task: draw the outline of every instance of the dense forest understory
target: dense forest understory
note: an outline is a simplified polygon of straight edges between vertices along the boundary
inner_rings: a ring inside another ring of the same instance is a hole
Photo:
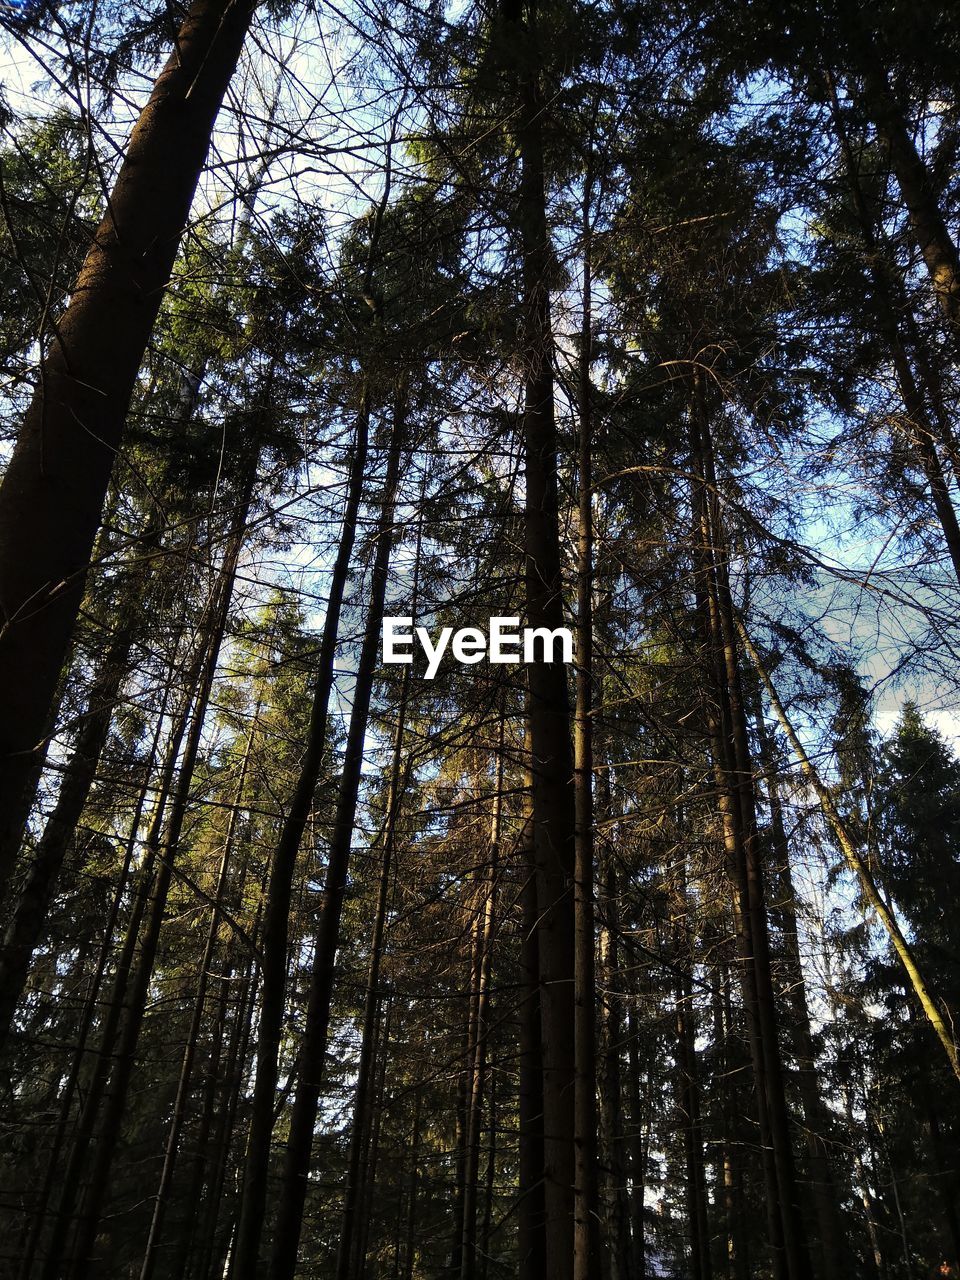
[[[960,9],[934,0],[770,0],[194,1],[6,2],[0,21],[0,1280],[907,1280],[958,1276],[960,1225]],[[486,652],[497,624],[519,640]]]

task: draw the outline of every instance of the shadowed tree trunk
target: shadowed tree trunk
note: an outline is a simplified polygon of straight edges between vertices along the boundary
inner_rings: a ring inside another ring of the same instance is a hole
[[[245,492],[237,510],[231,540],[220,570],[217,600],[198,691],[161,847],[158,851],[143,931],[126,1001],[126,1012],[117,1041],[114,1064],[104,1095],[103,1113],[75,1230],[71,1280],[85,1280],[90,1268],[115,1153],[127,1104],[129,1090],[173,873],[189,803],[192,782],[232,598],[257,466],[254,458],[248,474]]]
[[[0,488],[0,896],[9,878],[32,799],[31,781],[44,754],[54,696],[82,598],[85,576],[133,388],[173,265],[225,92],[235,70],[255,6],[252,0],[195,0],[177,35],[176,44],[134,128],[102,222],[89,249],[69,304],[44,355],[39,382]]]
[[[748,742],[735,623],[727,566],[728,551],[721,519],[709,423],[698,370],[690,419],[694,470],[699,478],[695,494],[702,573],[698,587],[702,600],[700,611],[713,670],[714,692],[719,714],[711,713],[718,795],[732,881],[735,888],[734,904],[741,955],[741,974],[755,1076],[765,1179],[769,1242],[776,1275],[795,1280],[807,1280],[810,1265],[799,1205],[772,976],[763,872],[756,819],[754,774]]]
[[[527,666],[533,813],[533,838],[538,910],[537,924],[543,1088],[543,1139],[546,1272],[552,1280],[573,1280],[576,1164],[575,1134],[576,1046],[575,968],[577,951],[574,902],[576,867],[573,760],[566,670],[561,662],[536,661]],[[557,439],[554,406],[553,349],[549,294],[552,254],[547,219],[542,130],[544,107],[540,82],[536,6],[515,0],[503,0],[504,37],[515,54],[515,134],[521,162],[516,222],[522,256],[524,405],[522,414],[525,473],[525,597],[527,626],[552,631],[564,625],[557,481]]]
[[[589,169],[585,185],[582,227],[584,244],[582,315],[578,377],[578,503],[576,681],[574,725],[575,897],[575,1171],[574,1280],[596,1280],[600,1263],[600,1229],[597,1148],[596,980],[595,972],[593,763],[594,759],[593,684],[593,482],[592,478],[593,392],[591,381],[592,337],[592,279],[590,209],[592,179]]]
[[[109,645],[92,686],[84,722],[64,770],[64,778],[57,800],[34,852],[27,875],[6,930],[0,955],[0,1044],[2,1048],[27,979],[32,954],[40,940],[54,888],[92,786],[108,735],[115,705],[122,683],[129,673],[129,657],[133,641],[134,621],[129,615],[120,624]]]
[[[461,1265],[461,1280],[477,1280],[477,1237],[483,1100],[487,1082],[491,1000],[490,981],[493,952],[497,881],[499,872],[504,760],[504,722],[501,715],[498,751],[496,755],[495,788],[488,855],[474,929],[476,944],[471,976],[471,997],[475,1005],[474,1015],[471,1019],[471,1042],[468,1047],[466,1148],[464,1166],[464,1192]]]
[[[295,1271],[311,1157],[314,1129],[323,1076],[337,951],[363,763],[363,751],[380,640],[389,562],[393,543],[396,499],[407,428],[407,386],[396,386],[387,470],[378,524],[367,617],[359,661],[329,853],[306,1012],[306,1026],[300,1054],[290,1129],[281,1175],[279,1204],[270,1261],[270,1280],[290,1280]],[[254,1280],[259,1232],[249,1232],[250,1251],[241,1258],[238,1251],[231,1280]]]
[[[149,904],[156,862],[160,853],[166,811],[174,792],[177,763],[192,711],[198,704],[204,668],[209,656],[209,631],[189,662],[182,701],[172,717],[173,721],[160,774],[155,784],[155,800],[145,839],[145,852],[139,868],[133,900],[100,1031],[96,1059],[84,1093],[82,1106],[62,1180],[61,1193],[51,1232],[41,1280],[61,1280],[67,1263],[66,1247],[90,1147],[115,1056],[115,1044],[127,1001],[127,990],[134,964],[138,937]],[[145,791],[130,829],[127,857],[129,863],[139,836],[139,826]],[[208,603],[208,615],[216,616],[221,586],[218,582]],[[162,713],[158,721],[158,734],[163,721]]]
[[[250,1273],[244,1267],[255,1268],[265,1208],[285,995],[291,894],[295,867],[325,755],[328,709],[335,673],[336,647],[345,590],[351,567],[367,459],[370,407],[368,388],[364,385],[357,419],[339,544],[332,571],[316,670],[306,747],[295,787],[272,858],[261,933],[261,989],[257,1029],[256,1072],[251,1119],[245,1155],[243,1193],[233,1257],[237,1280]]]
[[[898,315],[909,315],[909,308],[902,297],[896,306],[895,285],[864,196],[858,167],[843,119],[833,79],[828,73],[826,80],[830,95],[833,126],[839,140],[866,253],[868,268],[873,285],[879,324],[888,346],[907,419],[907,435],[918,462],[928,481],[931,495],[955,573],[960,582],[960,524],[938,450],[938,441],[901,332]]]
[[[926,266],[934,292],[955,350],[960,352],[960,258],[933,186],[933,179],[913,139],[904,111],[893,90],[879,51],[871,38],[867,36],[858,40],[858,57],[862,59],[864,71],[863,83],[866,107],[876,127],[878,136],[888,151],[891,163],[907,212],[913,238]]]
[[[362,1204],[375,1101],[373,1094],[376,1036],[382,1001],[380,976],[388,902],[394,879],[394,858],[397,818],[405,789],[406,773],[403,763],[403,744],[411,670],[409,665],[403,669],[394,740],[386,818],[382,839],[382,851],[377,901],[370,946],[370,957],[365,995],[361,1038],[342,1219],[335,1275],[337,1280],[352,1280],[352,1276],[362,1274],[363,1259],[358,1248],[358,1213]],[[417,616],[415,587],[411,615]]]
[[[819,1088],[801,953],[790,855],[772,742],[762,716],[762,709],[758,706],[753,709],[753,719],[765,774],[775,865],[776,900],[773,907],[782,934],[786,975],[784,998],[790,1010],[790,1030],[795,1045],[796,1075],[803,1111],[809,1182],[816,1215],[819,1260],[825,1280],[842,1280],[850,1274],[851,1262],[844,1249],[842,1229],[837,1209],[838,1189],[834,1178],[825,1136],[828,1129],[828,1118]]]
[[[686,1192],[691,1255],[690,1280],[711,1280],[712,1274],[705,1174],[698,1057],[696,1047],[696,1025],[693,1001],[692,965],[693,959],[688,917],[689,903],[687,892],[686,867],[682,859],[680,864],[674,936],[677,971],[675,982],[675,1021],[677,1037],[678,1095],[680,1114],[683,1127],[687,1177]]]
[[[648,1146],[647,1138],[650,1122],[650,1077],[648,1076],[645,1089],[642,1082],[640,1063],[638,1019],[632,998],[628,1005],[627,1024],[628,1061],[627,1083],[630,1117],[629,1164],[630,1174],[631,1280],[646,1280],[647,1272],[646,1262],[645,1193],[647,1180]]]
[[[543,1280],[546,1274],[544,1225],[543,1104],[540,1039],[541,1035],[539,962],[537,935],[538,915],[536,873],[534,861],[531,801],[528,789],[524,798],[526,807],[520,867],[521,939],[521,1001],[519,1013],[518,1150],[518,1254],[520,1280]],[[529,731],[526,750],[529,756]]]
[[[115,934],[126,894],[144,811],[153,779],[164,721],[173,686],[175,666],[170,663],[144,771],[144,783],[138,793],[131,817],[121,865],[99,953],[81,1018],[77,1043],[61,1097],[58,1121],[46,1168],[43,1184],[21,1259],[18,1280],[30,1280],[60,1169],[60,1156],[65,1144],[74,1103],[81,1087],[81,1078],[86,1060],[88,1043],[93,1033],[105,974],[116,940]],[[54,1231],[67,1221],[62,1216],[55,1218]],[[86,1107],[88,1098],[84,1097],[82,1106]]]
[[[140,1280],[152,1280],[157,1261],[157,1252],[178,1158],[182,1130],[185,1122],[192,1083],[194,1066],[199,1046],[212,963],[224,911],[234,843],[246,781],[248,765],[260,709],[258,704],[254,711],[241,763],[218,870],[213,908],[198,972],[191,1022],[187,1035],[155,1202],[140,1273]]]

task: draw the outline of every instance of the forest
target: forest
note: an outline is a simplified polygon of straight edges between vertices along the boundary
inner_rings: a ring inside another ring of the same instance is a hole
[[[934,0],[1,0],[0,42],[0,1280],[957,1280],[960,1242],[960,8]],[[494,647],[504,621],[515,634],[512,662]],[[571,648],[519,641],[564,631]]]

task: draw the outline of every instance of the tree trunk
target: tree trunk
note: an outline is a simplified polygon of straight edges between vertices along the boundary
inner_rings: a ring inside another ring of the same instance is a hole
[[[499,740],[496,756],[496,779],[487,863],[476,922],[476,956],[471,977],[471,997],[475,1002],[475,1014],[472,1020],[472,1035],[468,1055],[468,1084],[462,1244],[460,1280],[477,1280],[477,1229],[483,1101],[487,1081],[490,1020],[490,980],[493,951],[497,882],[499,873],[504,759],[504,720],[501,714]]]
[[[690,1280],[712,1280],[709,1226],[707,1216],[707,1201],[696,1033],[691,972],[693,960],[688,917],[689,904],[686,888],[686,870],[683,866],[674,928],[677,971],[675,982],[675,1020],[677,1037],[678,1099],[683,1130],[686,1161],[686,1192],[691,1253]]]
[[[134,628],[131,616],[122,620],[109,645],[92,686],[83,725],[64,771],[64,779],[53,810],[48,818],[6,931],[0,956],[0,1049],[4,1044],[28,976],[32,955],[40,940],[54,888],[92,786],[108,734],[117,697],[127,673]]]
[[[185,1120],[205,1009],[209,977],[225,905],[231,856],[246,780],[251,748],[257,727],[259,705],[255,710],[242,759],[219,865],[213,908],[198,972],[191,1022],[187,1036],[155,1203],[140,1273],[140,1280],[151,1280],[156,1266],[156,1255],[177,1162],[181,1134]]]
[[[415,1092],[410,1153],[410,1174],[409,1178],[405,1240],[404,1280],[413,1280],[415,1260],[418,1218],[419,1164],[422,1106],[422,1091],[418,1087]]]
[[[533,808],[533,848],[536,867],[543,1093],[544,1193],[547,1273],[551,1280],[573,1280],[576,1164],[575,974],[577,949],[574,899],[576,875],[575,825],[571,723],[566,670],[562,664],[540,661],[527,665]],[[549,290],[552,255],[547,221],[542,132],[544,105],[539,79],[535,5],[528,6],[526,23],[522,0],[503,0],[504,37],[517,52],[515,129],[521,169],[516,223],[522,252],[524,401],[523,438],[525,469],[525,597],[527,626],[552,631],[564,624],[559,526],[552,337]]]
[[[846,862],[858,881],[865,898],[887,932],[897,956],[905,971],[925,1016],[940,1042],[954,1075],[960,1080],[960,1063],[956,1044],[935,998],[915,960],[912,947],[900,927],[892,910],[879,890],[867,864],[860,854],[841,817],[832,796],[803,747],[789,719],[757,650],[742,623],[738,622],[739,631],[746,651],[750,657],[767,692],[771,706],[806,776],[812,785]]]
[[[337,636],[355,540],[367,458],[370,410],[369,391],[364,384],[356,426],[340,540],[332,572],[315,679],[306,747],[297,782],[284,820],[271,864],[261,936],[262,980],[257,1031],[257,1067],[244,1166],[243,1192],[232,1263],[235,1280],[254,1276],[265,1211],[285,996],[291,894],[296,862],[325,756],[328,707],[334,679]]]
[[[218,1236],[220,1209],[228,1177],[231,1139],[235,1129],[253,1024],[259,975],[259,960],[255,957],[250,957],[239,995],[218,1108],[210,1145],[216,1157],[206,1179],[206,1192],[202,1207],[202,1232],[192,1273],[199,1280],[223,1280],[226,1256],[233,1230],[233,1222]],[[259,907],[254,935],[258,937],[261,912]],[[221,1002],[227,999],[226,981],[222,987]],[[186,1259],[186,1254],[181,1243],[180,1259]],[[174,1275],[181,1274],[182,1268],[173,1270]]]
[[[719,798],[732,877],[736,888],[736,912],[741,953],[743,987],[757,1087],[757,1098],[765,1165],[769,1237],[775,1273],[793,1280],[808,1280],[809,1262],[800,1213],[784,1084],[769,947],[763,875],[755,810],[754,775],[748,744],[733,609],[726,564],[727,548],[721,520],[709,428],[698,372],[691,421],[694,468],[700,478],[698,504],[702,567],[702,587],[708,648],[711,653],[719,717],[713,729]]]
[[[521,878],[521,1002],[519,1011],[518,1168],[518,1251],[520,1280],[546,1280],[545,1210],[544,1205],[543,1092],[540,1001],[541,991],[537,933],[538,911],[536,873],[534,860],[532,803],[528,789],[525,798],[527,810],[524,816],[523,858],[520,864]]]
[[[389,562],[394,536],[394,514],[406,432],[407,392],[403,384],[396,391],[387,471],[378,526],[368,612],[359,661],[324,887],[324,893],[313,960],[304,1034],[289,1134],[282,1170],[279,1206],[270,1262],[270,1280],[291,1280],[295,1271],[310,1164],[314,1128],[323,1075],[334,978],[334,968],[363,763],[363,750],[380,641]],[[259,1239],[259,1222],[257,1232],[248,1232],[248,1252],[235,1251],[231,1280],[255,1280]]]
[[[101,943],[80,1022],[78,1038],[61,1097],[57,1125],[33,1222],[22,1254],[18,1280],[30,1280],[36,1255],[44,1229],[55,1184],[58,1180],[60,1156],[65,1143],[74,1101],[81,1087],[81,1079],[87,1055],[87,1046],[94,1029],[101,991],[111,952],[114,946],[116,929],[129,884],[130,872],[159,747],[162,730],[174,678],[174,669],[172,664],[168,671],[145,770],[145,781],[138,794],[129,826],[123,857]]]
[[[77,1222],[71,1280],[85,1280],[90,1267],[116,1146],[119,1138],[167,902],[202,737],[203,728],[232,599],[238,561],[246,530],[246,522],[256,470],[255,463],[248,477],[245,495],[238,509],[234,531],[220,573],[217,605],[190,728],[186,741],[152,889],[146,920],[131,984],[126,1016],[117,1042],[116,1059],[105,1096],[104,1109],[88,1183]]]
[[[253,0],[195,0],[177,35],[176,44],[135,126],[103,220],[88,251],[70,301],[44,357],[39,381],[0,489],[0,896],[11,873],[17,840],[31,803],[29,780],[44,757],[52,704],[83,594],[85,576],[133,388],[170,274],[225,92],[237,64],[254,9]]]
[[[631,1273],[630,1261],[629,1210],[624,1152],[625,1146],[621,1060],[623,1033],[621,1009],[624,994],[619,959],[619,887],[612,856],[601,855],[602,906],[599,933],[599,954],[603,999],[600,1009],[599,1124],[599,1166],[602,1176],[602,1195],[601,1199],[603,1256],[601,1275],[608,1280],[628,1280]]]
[[[867,110],[872,117],[881,141],[887,149],[907,212],[914,240],[927,268],[937,300],[956,351],[960,351],[960,257],[933,189],[929,172],[915,145],[902,108],[895,95],[877,49],[868,37],[860,43],[859,52],[864,64],[864,87]]]
[[[629,1167],[630,1171],[631,1280],[646,1280],[646,1221],[645,1198],[648,1148],[647,1137],[650,1119],[650,1105],[641,1082],[639,1043],[639,1032],[635,1008],[631,1000],[627,1016],[628,1054],[628,1094],[630,1109]],[[647,1095],[650,1088],[648,1076]]]
[[[592,445],[593,426],[591,369],[592,347],[592,277],[589,210],[591,179],[587,176],[583,212],[583,309],[579,360],[578,521],[576,654],[576,696],[574,721],[575,903],[575,1127],[574,1280],[596,1280],[600,1264],[599,1197],[597,1166],[597,1128],[596,999],[594,911],[593,690],[593,512]]]
[[[363,1202],[364,1172],[372,1125],[376,1033],[382,1001],[380,975],[387,910],[394,879],[394,857],[397,819],[405,788],[406,774],[403,764],[403,746],[410,681],[410,666],[405,666],[402,675],[384,830],[377,902],[370,946],[370,957],[364,1003],[360,1052],[358,1065],[343,1211],[335,1274],[336,1280],[350,1280],[362,1274],[362,1260],[358,1248],[358,1212]],[[414,618],[417,609],[411,606]]]
[[[99,1043],[92,1075],[87,1085],[82,1108],[63,1177],[60,1201],[53,1224],[41,1280],[61,1280],[67,1263],[65,1250],[90,1146],[113,1061],[115,1043],[126,1002],[127,989],[135,957],[138,936],[149,901],[167,807],[173,791],[177,762],[201,681],[208,646],[204,642],[196,650],[189,664],[181,704],[172,717],[173,724],[165,750],[165,757],[156,786],[156,798],[145,840],[145,854],[138,871],[135,893],[99,1037]],[[131,864],[138,838],[142,812],[150,782],[140,795],[128,839],[125,868]],[[153,750],[155,756],[170,690],[169,683],[164,696],[164,705],[158,718]],[[208,610],[215,610],[219,584],[208,604]],[[104,969],[107,961],[106,941],[101,960]],[[119,912],[121,901],[116,897],[114,907]]]
[[[843,1232],[837,1208],[839,1197],[826,1142],[829,1122],[819,1088],[798,931],[797,913],[788,841],[777,779],[777,764],[761,708],[756,707],[753,717],[766,783],[773,846],[779,891],[774,908],[783,939],[785,972],[784,997],[791,1011],[791,1031],[795,1047],[797,1083],[803,1109],[809,1178],[818,1227],[819,1260],[825,1280],[844,1280],[850,1274],[851,1262],[844,1249]]]

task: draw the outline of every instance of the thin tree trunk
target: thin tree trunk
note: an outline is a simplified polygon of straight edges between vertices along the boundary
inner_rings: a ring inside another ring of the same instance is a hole
[[[630,1107],[630,1121],[629,1162],[630,1172],[631,1280],[646,1280],[646,1224],[645,1195],[647,1175],[647,1133],[650,1115],[649,1101],[645,1099],[641,1081],[638,1023],[634,1005],[632,1000],[628,1007],[627,1021],[628,1065],[628,1095]],[[651,1079],[648,1075],[648,1093]]]
[[[688,920],[689,903],[686,886],[686,868],[681,864],[677,910],[678,914],[674,927],[677,968],[675,999],[679,1104],[684,1133],[687,1179],[686,1190],[691,1253],[690,1280],[711,1280],[712,1276],[700,1096],[699,1073],[696,1048],[696,1032],[691,971],[693,959]]]
[[[194,0],[178,33],[175,46],[133,130],[108,206],[42,363],[39,382],[0,487],[0,898],[11,872],[31,800],[30,780],[44,756],[52,704],[81,602],[87,570],[131,395],[171,271],[224,95],[237,64],[254,9],[254,0]]]
[[[471,991],[476,1003],[471,1045],[468,1054],[468,1084],[461,1271],[461,1280],[477,1280],[477,1228],[483,1099],[487,1082],[488,1039],[490,1028],[490,980],[493,950],[497,881],[499,873],[504,759],[504,718],[501,714],[498,749],[496,755],[496,779],[487,862],[482,897],[482,907],[476,922],[476,959],[471,977]]]
[[[775,1269],[792,1280],[807,1280],[810,1265],[799,1207],[772,978],[764,884],[755,809],[755,781],[748,742],[733,607],[727,571],[727,547],[721,520],[711,440],[698,373],[695,410],[691,417],[695,463],[703,479],[701,523],[707,556],[706,600],[709,613],[710,641],[716,667],[716,692],[720,706],[720,728],[715,737],[720,766],[718,778],[725,830],[738,897],[745,1003],[751,1030],[762,1137],[765,1111],[771,1149],[767,1158],[766,1172],[771,1244]]]
[[[578,521],[576,655],[576,692],[573,744],[574,766],[575,847],[575,1127],[574,1280],[596,1280],[600,1263],[599,1196],[597,1168],[597,1131],[596,994],[594,915],[593,688],[593,490],[592,469],[593,391],[591,380],[592,338],[592,273],[589,209],[592,180],[588,174],[585,187],[583,214],[583,308],[579,362]]]
[[[780,891],[774,909],[780,923],[786,973],[785,996],[791,1011],[791,1028],[796,1048],[796,1076],[803,1109],[809,1176],[817,1222],[820,1259],[823,1275],[829,1280],[844,1280],[850,1273],[850,1260],[844,1248],[842,1228],[837,1210],[838,1194],[825,1138],[829,1126],[826,1110],[819,1090],[805,979],[801,958],[796,905],[789,849],[777,776],[777,764],[761,708],[756,707],[753,718],[766,780],[771,832]]]
[[[201,681],[207,646],[204,642],[198,646],[189,664],[182,701],[174,716],[163,764],[156,787],[156,797],[145,840],[145,854],[138,871],[135,893],[100,1033],[96,1061],[86,1091],[68,1162],[62,1178],[60,1202],[53,1223],[42,1280],[61,1280],[66,1261],[64,1253],[90,1145],[114,1058],[114,1046],[122,1017],[141,924],[148,905],[167,807],[173,790],[178,757]],[[141,794],[130,830],[125,865],[128,869],[135,851],[142,812],[149,783],[149,772],[148,782]],[[170,687],[168,683],[154,741],[155,754]],[[215,611],[219,584],[207,605],[207,612]],[[100,957],[104,966],[108,957],[104,954]],[[115,907],[118,912],[121,904],[117,897]]]
[[[397,386],[388,461],[378,528],[367,618],[358,667],[325,880],[323,901],[314,953],[303,1041],[288,1140],[281,1175],[279,1204],[270,1262],[270,1280],[291,1280],[295,1271],[312,1150],[313,1134],[324,1069],[337,950],[363,762],[363,749],[380,640],[389,562],[394,536],[395,506],[406,431],[407,387]],[[248,1253],[235,1252],[231,1280],[254,1280],[259,1242],[259,1231],[249,1234]]]
[[[370,411],[369,391],[365,383],[357,419],[340,540],[332,571],[316,672],[306,746],[297,782],[274,850],[266,896],[261,938],[262,984],[258,1018],[255,1085],[244,1165],[243,1193],[232,1262],[233,1280],[245,1280],[255,1274],[266,1202],[287,974],[289,922],[294,871],[326,751],[328,708],[334,679],[337,637],[355,541],[367,459]]]
[[[540,1000],[541,992],[537,931],[538,919],[537,887],[533,848],[533,823],[532,810],[525,813],[523,837],[523,858],[520,863],[521,883],[521,1001],[519,1013],[518,1180],[518,1256],[520,1280],[546,1280],[545,1210],[544,1206],[543,1095]],[[533,808],[528,791],[524,799],[529,810]]]
[[[716,978],[713,990],[713,1017],[716,1060],[715,1070],[721,1089],[722,1158],[717,1161],[715,1204],[723,1209],[723,1271],[728,1280],[749,1280],[749,1268],[744,1229],[745,1221],[742,1160],[743,1138],[737,1098],[737,1082],[743,1069],[740,1065],[741,1056],[734,1040],[734,1026],[730,992],[729,965],[722,951],[716,967]]]
[[[103,935],[101,946],[81,1018],[78,1038],[61,1098],[57,1125],[45,1172],[44,1181],[28,1239],[25,1243],[17,1280],[30,1280],[37,1251],[43,1232],[55,1183],[58,1179],[60,1157],[67,1135],[74,1099],[79,1090],[89,1039],[93,1033],[100,993],[111,952],[114,946],[116,929],[124,899],[128,890],[130,873],[143,814],[158,753],[163,724],[173,684],[174,668],[171,664],[168,670],[144,774],[145,781],[138,794],[130,824],[123,857]]]
[[[234,532],[219,575],[218,599],[191,724],[186,741],[161,849],[158,853],[145,923],[130,986],[126,1013],[117,1042],[115,1061],[104,1096],[104,1107],[88,1182],[79,1211],[74,1241],[71,1280],[85,1280],[90,1267],[116,1146],[120,1135],[152,975],[184,820],[188,809],[193,774],[200,748],[202,732],[229,612],[255,473],[255,465],[248,476],[246,492],[238,508]]]
[[[181,1134],[185,1120],[192,1082],[194,1064],[198,1050],[211,967],[224,909],[232,852],[259,710],[257,705],[244,750],[219,865],[213,908],[198,972],[191,1023],[188,1031],[167,1139],[162,1168],[140,1273],[140,1280],[151,1280],[156,1264],[156,1255],[176,1166]]]
[[[384,1109],[385,1083],[389,1055],[393,1008],[388,996],[382,1031],[378,1036],[379,1066],[373,1092],[378,1102],[373,1112],[364,1165],[362,1172],[362,1193],[360,1213],[360,1230],[356,1253],[356,1265],[355,1276],[361,1280],[366,1273],[366,1261],[369,1249],[370,1230],[374,1203]]]
[[[202,1210],[203,1229],[193,1273],[199,1280],[222,1280],[227,1252],[235,1223],[230,1222],[218,1248],[218,1230],[221,1206],[228,1176],[231,1139],[234,1132],[243,1088],[244,1071],[251,1039],[259,976],[259,959],[250,956],[244,984],[240,992],[221,1093],[222,1098],[211,1143],[217,1159],[208,1174]],[[258,910],[254,936],[259,936],[263,894]],[[226,1000],[226,982],[220,998]],[[180,1258],[187,1257],[181,1247]]]
[[[363,1197],[363,1171],[371,1129],[371,1119],[374,1102],[372,1090],[376,1033],[382,999],[380,977],[387,909],[394,876],[394,856],[397,819],[404,789],[403,745],[410,680],[410,666],[405,666],[402,674],[385,823],[382,841],[382,853],[377,902],[370,946],[370,958],[365,996],[360,1047],[343,1211],[335,1274],[336,1280],[350,1280],[361,1271],[357,1248],[358,1213]]]
[[[64,771],[64,778],[55,806],[46,823],[5,934],[0,955],[0,1044],[2,1048],[28,977],[32,955],[41,938],[54,887],[95,778],[121,686],[127,675],[134,630],[132,618],[123,619],[105,654],[91,689],[85,720]]]
[[[480,1230],[481,1247],[478,1268],[478,1280],[487,1280],[489,1268],[490,1242],[492,1231],[492,1223],[498,1147],[497,1072],[491,1072],[489,1090],[489,1129],[484,1190],[484,1208]]]
[[[858,881],[865,898],[885,929],[913,988],[924,1014],[941,1043],[952,1071],[960,1080],[960,1064],[956,1045],[935,999],[914,958],[911,946],[902,931],[893,912],[882,896],[867,865],[849,834],[830,793],[802,745],[789,719],[757,650],[742,623],[738,619],[738,628],[745,649],[754,665],[767,692],[771,706],[806,776],[812,785],[846,862]]]
[[[415,1091],[414,1110],[411,1138],[411,1161],[409,1182],[405,1248],[404,1280],[413,1280],[415,1260],[418,1218],[417,1217],[419,1181],[419,1156],[421,1129],[422,1103],[422,1092],[419,1088]]]
[[[627,1280],[630,1275],[629,1211],[624,1153],[623,1086],[621,1063],[623,1028],[621,1009],[623,990],[619,957],[619,887],[612,856],[601,856],[602,909],[599,933],[599,954],[603,1000],[600,1013],[599,1132],[599,1164],[603,1177],[602,1200],[603,1244],[602,1275],[609,1280]]]

